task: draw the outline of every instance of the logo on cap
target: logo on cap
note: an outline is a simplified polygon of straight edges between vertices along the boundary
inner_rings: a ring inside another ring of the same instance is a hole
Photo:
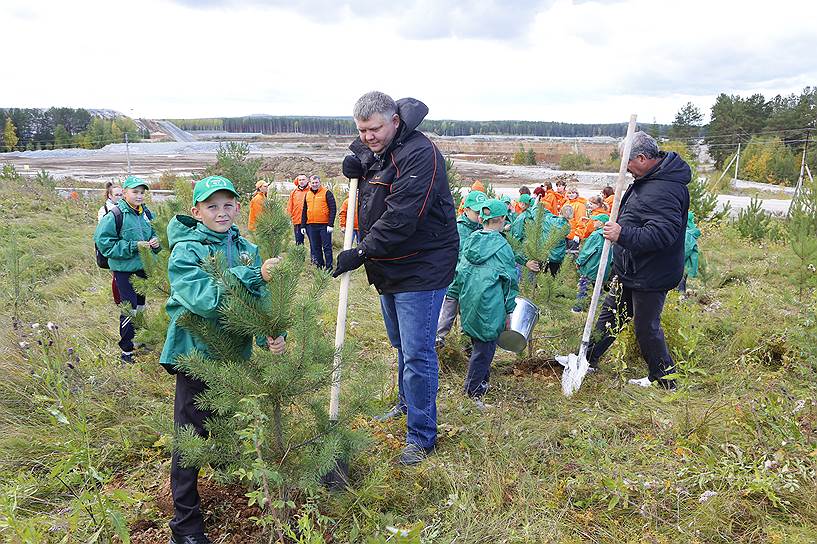
[[[217,187],[221,187],[226,186],[226,180],[222,179],[216,178],[214,179],[208,180],[207,185],[208,188]]]

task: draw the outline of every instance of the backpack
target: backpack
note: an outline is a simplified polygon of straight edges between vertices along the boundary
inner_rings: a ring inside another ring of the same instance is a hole
[[[114,206],[110,211],[106,212],[113,214],[115,223],[116,233],[118,237],[120,235],[123,223],[123,215],[121,210],[118,206]],[[103,255],[95,242],[95,253],[96,263],[99,268],[105,269],[109,269],[108,258]],[[143,210],[145,215],[149,221],[153,219],[152,213],[150,211],[146,206],[143,206]]]

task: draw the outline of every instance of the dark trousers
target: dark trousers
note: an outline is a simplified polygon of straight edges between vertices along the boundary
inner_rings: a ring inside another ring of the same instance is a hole
[[[204,532],[204,527],[197,484],[199,467],[185,468],[181,466],[179,453],[174,451],[172,456],[171,473],[171,489],[174,506],[174,516],[169,525],[172,531],[178,535],[189,535]],[[195,406],[195,397],[206,389],[206,384],[179,371],[176,375],[176,386],[174,404],[174,425],[176,429],[186,426],[192,426],[198,435],[206,437],[207,433],[204,427],[205,420],[213,414],[208,411],[201,410]]]
[[[306,231],[310,244],[311,262],[320,268],[325,268],[332,271],[333,266],[332,243],[331,233],[327,232],[327,224],[306,224]]]
[[[592,367],[596,368],[601,357],[612,344],[620,326],[632,319],[634,324],[635,335],[640,349],[649,369],[649,380],[654,381],[658,380],[661,385],[667,387],[675,385],[670,381],[664,380],[663,377],[674,372],[674,363],[670,355],[660,320],[667,292],[638,291],[619,285],[605,298],[588,350],[588,359]]]
[[[465,392],[469,397],[480,398],[487,392],[489,381],[491,364],[497,347],[496,341],[484,342],[472,337],[472,349],[464,388]]]
[[[304,234],[301,233],[301,229],[303,228],[301,224],[293,225],[294,232],[294,236],[296,245],[304,245]]]
[[[133,339],[135,335],[135,330],[132,320],[138,310],[141,310],[145,303],[145,297],[135,292],[131,283],[131,276],[135,275],[142,278],[146,278],[146,273],[142,270],[134,272],[124,272],[114,271],[114,280],[120,296],[120,301],[130,303],[131,307],[131,311],[127,314],[121,313],[119,319],[120,340],[119,345],[123,352],[130,354],[134,350]]]
[[[562,264],[562,262],[556,262],[548,261],[545,266],[545,270],[549,271],[553,277],[556,277],[560,268]]]

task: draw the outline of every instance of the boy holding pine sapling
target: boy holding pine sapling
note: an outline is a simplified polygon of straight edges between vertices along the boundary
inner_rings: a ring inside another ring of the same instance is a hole
[[[191,216],[177,215],[168,224],[167,231],[171,254],[168,265],[171,294],[166,306],[170,321],[160,363],[176,377],[174,408],[174,424],[177,429],[191,425],[197,435],[206,436],[205,423],[211,412],[197,408],[196,397],[206,390],[206,384],[176,369],[177,358],[196,351],[205,355],[209,352],[207,343],[178,324],[178,320],[188,312],[204,319],[219,327],[219,307],[222,290],[219,282],[200,266],[218,253],[222,253],[227,265],[227,273],[235,277],[253,296],[261,296],[271,277],[271,268],[279,261],[275,257],[262,263],[257,246],[240,236],[233,222],[240,210],[238,194],[230,180],[220,176],[210,176],[195,184]],[[205,534],[197,485],[199,469],[182,467],[179,452],[173,451],[171,471],[171,487],[175,513],[170,525],[172,531],[171,544],[210,544]],[[283,335],[276,338],[267,337],[258,342],[277,355],[284,352],[285,340]],[[252,349],[252,340],[248,339],[244,348],[244,357],[249,359]]]

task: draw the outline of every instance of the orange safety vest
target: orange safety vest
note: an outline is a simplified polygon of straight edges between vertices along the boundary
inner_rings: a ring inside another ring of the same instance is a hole
[[[329,207],[327,201],[327,189],[322,186],[317,192],[313,192],[310,188],[307,192],[305,198],[305,203],[307,207],[307,224],[328,224],[329,220]]]
[[[262,213],[264,204],[266,197],[263,193],[259,192],[250,200],[250,208],[248,222],[248,230],[255,231],[257,218]]]
[[[340,226],[343,230],[346,226],[347,220],[348,207],[348,203],[349,199],[347,197],[343,203],[339,215]],[[359,228],[358,223],[358,213],[356,213],[354,219],[354,229],[356,230]]]
[[[293,225],[300,225],[302,218],[302,213],[305,194],[309,190],[308,186],[304,189],[297,188],[290,194],[287,206],[287,212],[291,217]]]
[[[605,198],[604,201],[608,208],[608,212],[612,210],[613,202],[615,197],[615,193]]]
[[[584,223],[587,218],[586,207],[586,198],[578,197],[572,200],[566,199],[563,204],[569,204],[573,207],[574,213],[573,218],[570,220],[571,230],[567,238],[573,238],[576,236],[581,236],[584,230]]]
[[[546,190],[545,194],[540,198],[540,201],[544,207],[554,215],[558,215],[562,205],[564,202],[564,197],[552,190]]]

